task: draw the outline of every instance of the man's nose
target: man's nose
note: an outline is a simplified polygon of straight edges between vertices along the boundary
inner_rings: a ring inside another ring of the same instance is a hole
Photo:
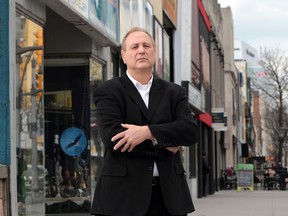
[[[141,45],[140,47],[139,45],[138,52],[141,53],[145,52],[145,49],[143,45]]]

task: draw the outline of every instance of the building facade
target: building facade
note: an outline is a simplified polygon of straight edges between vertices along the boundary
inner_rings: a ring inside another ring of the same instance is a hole
[[[191,64],[193,47],[192,42],[192,18],[187,20],[176,14],[184,14],[188,17],[192,17],[192,3],[196,3],[197,17],[200,11],[203,16],[205,9],[200,1],[159,1],[153,0],[116,1],[118,0],[102,1],[87,0],[77,1],[61,0],[57,1],[43,0],[12,0],[6,3],[0,2],[6,7],[1,7],[1,19],[6,21],[1,28],[5,41],[0,41],[4,45],[1,51],[1,62],[4,66],[2,92],[1,99],[6,105],[1,107],[1,114],[5,114],[1,123],[3,137],[6,137],[1,153],[1,176],[3,188],[3,215],[16,215],[83,214],[89,215],[90,205],[102,162],[104,146],[99,136],[95,116],[95,107],[92,100],[93,92],[99,83],[125,73],[125,67],[120,58],[120,49],[121,41],[126,31],[133,26],[139,26],[147,29],[153,36],[156,42],[157,60],[154,72],[159,77],[186,87],[192,112],[196,117],[208,111],[210,106],[203,107],[204,101],[209,99],[204,92],[200,75],[195,79]],[[182,151],[184,165],[187,171],[187,178],[193,197],[200,196],[202,185],[197,180],[200,174],[200,149],[207,149],[212,156],[214,149],[210,148],[211,121],[201,125],[201,138],[198,144]],[[209,75],[209,68],[204,68],[209,60],[209,28],[202,19],[200,29],[198,23],[193,23],[202,36],[202,53],[206,52],[204,60],[199,58],[198,73],[203,70]],[[76,139],[77,135],[82,136],[79,140],[79,148],[68,148],[69,144],[67,140]],[[207,190],[214,192],[213,183],[215,178],[211,179]],[[213,155],[211,164],[216,160]],[[187,50],[187,41],[191,48]],[[12,188],[8,185],[18,185]]]
[[[3,215],[25,215],[78,214],[89,215],[94,190],[102,164],[104,146],[99,136],[92,97],[95,88],[104,81],[125,73],[126,69],[120,57],[120,49],[121,41],[127,30],[134,26],[143,27],[153,35],[155,41],[157,62],[153,72],[161,78],[186,87],[190,108],[200,128],[200,138],[196,145],[181,150],[184,166],[187,172],[187,179],[193,198],[200,198],[206,195],[212,194],[221,189],[222,172],[228,164],[236,165],[242,150],[238,144],[246,141],[246,124],[245,115],[246,94],[245,90],[239,91],[241,84],[240,74],[241,68],[235,69],[233,47],[233,22],[231,9],[221,9],[217,1],[207,0],[180,1],[174,0],[119,0],[83,0],[79,1],[69,0],[11,0],[8,2],[1,1],[0,29],[1,39],[0,61],[4,72],[0,74],[1,119],[6,120],[0,122],[0,132],[5,141],[0,143],[0,160],[1,200]],[[203,188],[201,155],[206,152],[208,163],[211,168],[206,186]],[[74,140],[79,137],[79,148],[69,148],[69,140]],[[216,122],[215,117],[221,115],[221,122]]]

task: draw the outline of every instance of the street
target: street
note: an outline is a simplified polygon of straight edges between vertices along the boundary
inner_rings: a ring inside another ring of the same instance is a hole
[[[250,216],[288,216],[288,191],[271,190],[267,191],[257,191],[251,192],[250,190],[237,192],[236,190],[220,191],[212,195],[199,199],[193,199],[196,210],[194,213],[189,214],[189,216]]]

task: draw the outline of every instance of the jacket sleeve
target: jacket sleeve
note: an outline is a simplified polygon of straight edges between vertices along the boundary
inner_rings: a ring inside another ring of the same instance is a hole
[[[190,111],[186,94],[185,89],[181,87],[181,89],[176,100],[174,117],[173,121],[165,123],[152,123],[148,125],[153,135],[156,139],[158,143],[158,147],[162,148],[176,146],[189,146],[196,143],[198,139],[199,134],[199,130],[198,126],[193,118],[191,111]]]
[[[96,106],[96,116],[97,120],[96,121],[100,131],[100,135],[102,140],[106,147],[107,148],[113,148],[114,144],[116,143],[111,141],[111,138],[118,133],[124,131],[124,130],[121,126],[123,119],[121,111],[120,106],[117,102],[116,98],[114,98],[112,94],[108,93],[110,92],[105,88],[101,87],[98,87],[94,93],[94,102]]]

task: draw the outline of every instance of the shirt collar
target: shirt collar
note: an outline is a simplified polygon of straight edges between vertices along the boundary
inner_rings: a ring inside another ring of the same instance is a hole
[[[149,83],[142,85],[144,84],[142,84],[136,80],[129,74],[128,69],[126,73],[128,77],[132,82],[136,88],[139,86],[146,86],[144,85],[149,86],[153,85],[152,84],[153,78],[153,73],[151,77],[151,79],[147,82]]]

